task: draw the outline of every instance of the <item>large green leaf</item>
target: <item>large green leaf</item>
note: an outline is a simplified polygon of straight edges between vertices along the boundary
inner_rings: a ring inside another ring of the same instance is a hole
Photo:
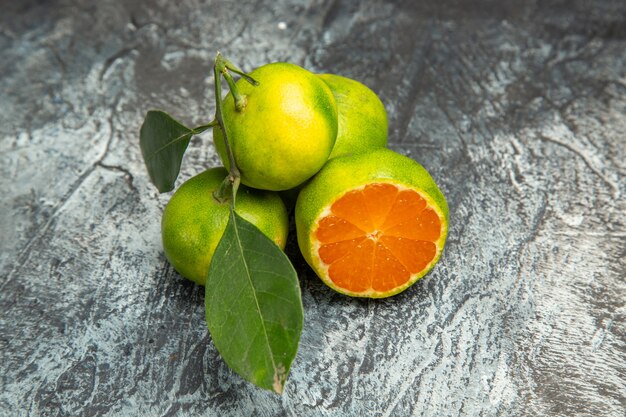
[[[174,187],[175,181],[179,173],[182,159],[185,151],[193,134],[198,133],[184,126],[163,111],[151,110],[147,114],[140,131],[140,147],[152,183],[158,188],[159,192],[171,191]]]
[[[231,209],[229,221],[223,236],[215,252],[209,271],[205,289],[206,321],[215,346],[227,364],[236,372],[246,379],[263,388],[281,393],[297,349],[303,324],[303,311],[300,288],[296,272],[287,257],[278,246],[253,225],[242,218]]]

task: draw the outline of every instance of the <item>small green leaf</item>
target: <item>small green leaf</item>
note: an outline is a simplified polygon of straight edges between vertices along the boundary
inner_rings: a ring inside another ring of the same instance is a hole
[[[287,257],[278,246],[253,225],[236,214],[231,208],[229,222],[213,256],[205,288],[206,321],[215,346],[229,367],[246,379],[260,387],[282,393],[291,364],[296,354],[303,323],[303,311],[300,288],[296,272]]]
[[[185,151],[193,134],[199,133],[184,126],[163,111],[151,110],[147,114],[140,131],[140,147],[151,180],[161,193],[171,191],[174,187],[175,181],[179,173],[182,159]]]

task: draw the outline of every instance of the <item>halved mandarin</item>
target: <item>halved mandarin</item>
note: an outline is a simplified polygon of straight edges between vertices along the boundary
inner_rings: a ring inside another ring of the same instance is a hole
[[[423,168],[413,161],[406,166],[407,161],[401,159],[400,168],[396,175],[409,181],[403,181],[386,178],[370,179],[367,174],[364,183],[350,187],[335,195],[318,213],[308,226],[302,224],[302,215],[312,194],[320,195],[324,190],[311,193],[311,184],[307,185],[299,197],[296,218],[300,246],[306,259],[321,279],[332,288],[347,295],[365,297],[385,297],[399,293],[410,286],[431,269],[440,257],[447,235],[447,205],[441,203],[443,196]],[[379,163],[371,158],[353,157],[343,162],[352,167],[354,161],[369,161],[371,171],[380,171]],[[353,175],[363,175],[363,171],[355,168]],[[429,183],[429,188],[413,184],[420,183]],[[309,238],[301,238],[300,233],[307,233]],[[410,175],[412,166],[418,176]],[[312,183],[315,189],[316,177]],[[388,156],[388,150],[382,154]],[[394,153],[398,157],[407,158]],[[319,175],[324,174],[325,168]]]

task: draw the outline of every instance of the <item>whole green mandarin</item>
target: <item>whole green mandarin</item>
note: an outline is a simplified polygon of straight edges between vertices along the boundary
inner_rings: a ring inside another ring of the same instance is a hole
[[[248,74],[260,83],[256,87],[241,78],[236,85],[245,102],[243,109],[237,111],[232,94],[228,94],[223,101],[223,119],[236,164],[240,171],[242,183],[254,188],[278,191],[285,190],[298,186],[314,175],[324,165],[334,146],[337,133],[337,109],[334,96],[329,87],[316,75],[296,65],[287,63],[272,63],[260,67]],[[218,125],[213,131],[216,148],[225,166],[230,166],[221,129]]]
[[[377,95],[365,85],[352,79],[332,74],[322,74],[318,75],[330,88],[336,100],[338,115],[338,132],[334,147],[329,158],[350,154],[364,153],[379,148],[386,147],[388,139],[388,123],[387,114],[383,104]]]
[[[229,218],[230,202],[220,203],[213,197],[213,193],[227,176],[227,171],[223,168],[212,168],[186,181],[174,194],[165,208],[161,222],[163,248],[167,258],[172,265],[182,276],[204,286],[213,255],[226,227]],[[236,199],[236,212],[242,217],[253,224],[282,249],[284,249],[288,231],[288,221],[286,209],[281,199],[276,193],[252,189],[240,185]]]

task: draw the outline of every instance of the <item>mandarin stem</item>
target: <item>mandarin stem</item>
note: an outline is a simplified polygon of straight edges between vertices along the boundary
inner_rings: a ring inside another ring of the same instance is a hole
[[[239,112],[245,108],[246,102],[245,96],[241,95],[232,77],[226,68],[222,74],[227,82],[235,103],[235,109]]]
[[[223,202],[228,199],[227,192],[230,191],[231,195],[231,208],[235,208],[235,199],[240,180],[240,173],[236,164],[234,156],[228,139],[228,135],[223,118],[222,103],[221,80],[221,76],[225,69],[224,59],[218,51],[215,61],[214,68],[216,107],[215,119],[222,133],[229,162],[229,174],[220,187],[214,192],[214,196],[218,201]]]
[[[259,82],[237,67],[231,62],[223,57],[224,66],[229,70],[239,75],[245,79],[248,82],[254,86],[258,86]]]

